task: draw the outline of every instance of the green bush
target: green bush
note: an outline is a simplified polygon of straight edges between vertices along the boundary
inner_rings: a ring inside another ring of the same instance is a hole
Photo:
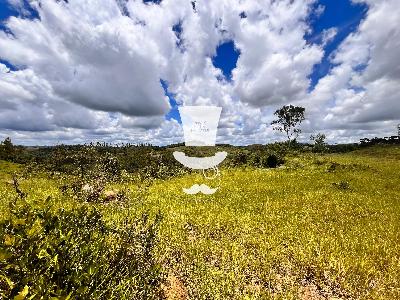
[[[248,158],[248,157],[247,153],[238,151],[231,154],[230,153],[229,161],[229,165],[233,167],[243,166],[247,164]]]
[[[328,147],[326,141],[325,143],[326,135],[322,133],[317,133],[316,135],[312,135],[310,136],[310,140],[314,142],[314,144],[312,150],[313,152],[318,153],[323,153],[328,151]]]
[[[341,190],[346,190],[350,189],[350,184],[346,181],[338,181],[340,182],[336,182],[332,183],[332,185]]]
[[[266,160],[266,163],[269,168],[276,168],[280,163],[280,159],[274,154],[272,154],[268,156]]]
[[[159,299],[162,276],[161,268],[153,259],[153,249],[157,240],[157,233],[160,216],[156,216],[155,220],[151,221],[146,213],[134,221],[125,219],[120,227],[112,227],[106,224],[98,210],[88,205],[84,205],[69,211],[61,209],[53,213],[48,199],[38,209],[24,199],[11,202],[8,216],[0,222],[0,299],[11,299],[19,294],[19,299],[82,299]]]

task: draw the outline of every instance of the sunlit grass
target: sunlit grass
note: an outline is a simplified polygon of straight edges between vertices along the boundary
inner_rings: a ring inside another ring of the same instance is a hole
[[[400,299],[400,147],[375,147],[344,154],[317,155],[311,154],[289,158],[284,167],[275,169],[223,169],[220,191],[213,195],[184,195],[181,187],[188,187],[195,183],[209,183],[198,174],[162,181],[156,181],[146,190],[140,190],[134,185],[117,185],[113,188],[129,188],[130,203],[117,203],[99,204],[109,222],[118,222],[126,213],[136,217],[146,210],[155,215],[159,210],[163,216],[157,254],[165,269],[174,274],[182,281],[189,299],[300,299],[305,291],[312,290],[315,295],[348,299]],[[62,196],[58,189],[56,180],[32,177],[21,182],[21,188],[29,194],[28,199],[43,199],[50,194],[56,206],[73,207],[74,202]],[[4,203],[13,197],[12,186],[7,182],[11,177],[8,166],[0,170],[0,194]],[[218,185],[216,180],[209,185]]]

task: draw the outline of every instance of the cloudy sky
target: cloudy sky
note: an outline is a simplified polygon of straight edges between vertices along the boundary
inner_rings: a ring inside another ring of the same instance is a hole
[[[10,136],[15,143],[29,145],[52,145],[62,143],[82,143],[94,141],[164,144],[184,141],[177,107],[181,105],[217,105],[223,107],[218,133],[218,142],[237,144],[267,143],[282,139],[282,135],[273,131],[270,125],[275,110],[286,103],[306,107],[306,120],[302,126],[301,140],[306,141],[312,133],[324,132],[330,143],[352,142],[364,137],[395,135],[400,118],[400,0],[394,0],[179,0],[0,0],[0,139]]]

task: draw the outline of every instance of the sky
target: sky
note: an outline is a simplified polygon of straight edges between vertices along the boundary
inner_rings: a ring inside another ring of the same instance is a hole
[[[289,104],[305,107],[306,119],[301,126],[300,142],[308,142],[311,134],[324,133],[330,144],[356,142],[365,137],[396,135],[400,116],[400,1],[395,0],[170,0],[0,0],[0,141],[9,136],[18,145],[46,145],[86,143],[93,141],[113,143],[147,143],[165,145],[184,141],[178,107],[185,105],[214,105],[223,107],[216,142],[238,145],[261,144],[284,140],[284,135],[273,130],[270,124],[275,110]]]

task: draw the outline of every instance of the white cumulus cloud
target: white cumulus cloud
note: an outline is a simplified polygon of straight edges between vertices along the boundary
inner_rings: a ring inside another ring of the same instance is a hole
[[[274,110],[283,105],[292,103],[305,106],[307,119],[303,127],[303,140],[316,131],[324,131],[331,142],[357,141],[361,137],[375,135],[389,135],[400,120],[400,69],[399,64],[400,28],[400,5],[397,0],[363,0],[352,1],[368,4],[368,10],[359,27],[347,37],[329,57],[332,67],[327,75],[319,79],[316,86],[310,91],[310,77],[315,66],[321,62],[327,45],[331,45],[340,28],[332,27],[321,32],[318,43],[306,40],[305,36],[311,32],[310,16],[322,16],[326,8],[311,0],[256,1],[222,0],[196,1],[194,10],[189,0],[164,0],[159,3],[144,3],[140,0],[72,0],[68,1],[40,0],[25,1],[9,0],[9,4],[21,13],[19,17],[11,17],[4,21],[5,30],[0,31],[0,58],[18,69],[0,63],[0,139],[9,135],[18,142],[29,144],[79,143],[94,140],[113,142],[146,142],[160,144],[183,141],[182,129],[177,121],[164,119],[171,106],[161,84],[162,79],[168,86],[168,90],[180,105],[218,105],[223,107],[218,142],[241,144],[270,142],[281,138],[270,126]],[[240,54],[231,79],[224,78],[222,71],[213,65],[212,60],[218,46],[231,40]],[[33,10],[37,11],[38,19],[31,14]],[[173,28],[179,27],[180,32],[174,32]]]

